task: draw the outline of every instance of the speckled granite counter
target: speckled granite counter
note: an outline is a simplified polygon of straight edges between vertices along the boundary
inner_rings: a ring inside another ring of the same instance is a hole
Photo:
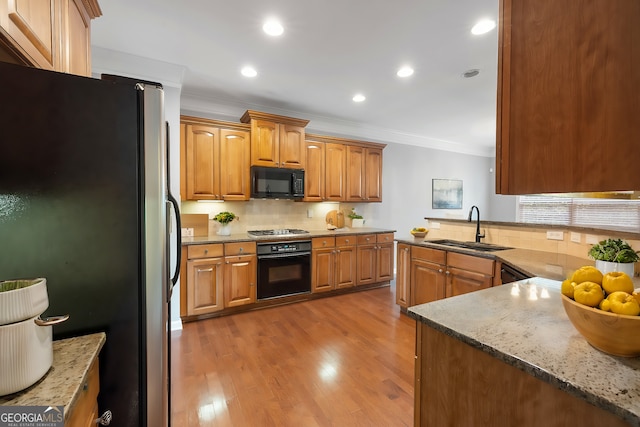
[[[89,369],[101,350],[106,340],[106,336],[103,332],[61,340],[53,341],[53,364],[48,373],[37,383],[23,391],[6,396],[0,398],[0,405],[9,406],[39,405],[44,406],[64,406],[65,421],[73,408],[86,380]]]
[[[221,236],[211,233],[207,236],[186,237],[182,237],[182,244],[187,245],[211,243],[227,243],[247,241],[273,241],[296,240],[327,236],[333,237],[341,235],[373,234],[386,233],[394,233],[395,230],[365,227],[359,228],[345,228],[334,230],[308,230],[309,234],[297,235],[282,235],[258,237],[251,237],[246,233],[231,234],[230,236]]]
[[[621,358],[608,355],[591,347],[572,325],[563,309],[559,290],[560,282],[535,277],[531,279],[408,308],[409,316],[447,335],[459,340],[566,392],[618,416],[634,426],[640,426],[640,358]]]

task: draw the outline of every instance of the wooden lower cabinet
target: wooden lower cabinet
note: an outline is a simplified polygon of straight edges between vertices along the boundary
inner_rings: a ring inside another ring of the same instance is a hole
[[[389,281],[393,279],[393,262],[394,258],[393,243],[393,233],[382,233],[384,234],[362,235],[358,235],[357,258],[357,280],[356,285],[363,285],[380,282]]]
[[[416,344],[414,425],[424,427],[457,426],[548,426],[552,427],[577,426],[630,426],[625,421],[583,399],[576,397],[493,356],[418,321],[416,325]]]
[[[225,257],[224,276],[224,303],[225,307],[233,307],[253,303],[256,301],[256,276],[257,258],[254,253],[253,255],[245,255]]]
[[[348,236],[330,237],[321,237],[312,239],[312,292],[316,293],[351,287],[355,285],[356,281],[357,252],[356,247],[357,239],[355,235],[346,235]]]
[[[493,286],[496,273],[496,260],[416,245],[398,244],[398,275],[396,279],[397,292],[396,303],[402,307],[412,306],[488,288]],[[501,283],[498,274],[496,285]]]
[[[97,397],[100,389],[99,376],[99,362],[97,357],[88,371],[87,378],[78,398],[67,419],[64,423],[65,427],[92,427],[96,425],[95,421],[98,417],[98,406]]]
[[[411,276],[410,270],[411,266],[411,246],[400,242],[397,246],[396,269],[397,269],[396,278],[396,303],[402,307],[406,309],[409,305],[410,297],[409,290],[410,292],[410,285],[409,281]]]

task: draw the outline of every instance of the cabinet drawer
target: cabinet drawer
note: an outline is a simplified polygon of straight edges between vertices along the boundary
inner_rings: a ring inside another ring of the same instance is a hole
[[[495,261],[490,259],[456,253],[454,252],[449,252],[447,258],[447,264],[448,266],[470,271],[481,273],[488,276],[493,277],[494,273],[494,265]]]
[[[431,248],[415,246],[411,246],[411,259],[418,259],[432,262],[438,264],[445,264],[446,260],[446,251]]]
[[[376,238],[378,244],[379,243],[392,243],[394,240],[394,233],[381,233],[383,234],[378,234]]]
[[[358,240],[357,238],[358,245],[361,245],[372,244],[376,243],[376,235],[374,234],[371,234],[367,235],[358,235]]]
[[[336,238],[334,237],[318,237],[312,239],[312,249],[326,248],[330,247],[334,247],[336,243]]]
[[[189,245],[187,251],[188,255],[188,259],[200,258],[219,257],[224,255],[224,249],[223,244],[204,244],[200,245]]]
[[[256,254],[256,242],[238,242],[236,243],[224,243],[224,250],[225,256],[241,255],[250,254]]]
[[[349,246],[356,245],[357,241],[357,239],[355,235],[350,235],[346,236],[340,236],[335,238],[335,242],[336,246]]]

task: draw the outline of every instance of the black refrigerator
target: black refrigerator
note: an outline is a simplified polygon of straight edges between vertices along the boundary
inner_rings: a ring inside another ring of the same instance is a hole
[[[179,264],[180,229],[177,203],[169,191],[167,144],[168,128],[164,118],[164,93],[161,85],[112,76],[95,79],[47,71],[0,62],[0,259],[0,280],[43,277],[47,279],[47,289],[50,303],[45,315],[70,314],[69,320],[53,327],[53,339],[59,339],[102,331],[106,333],[106,342],[100,355],[100,375],[99,412],[112,411],[112,426],[166,426],[170,424],[169,343],[171,290],[176,281]],[[171,267],[169,260],[172,251],[179,260]]]

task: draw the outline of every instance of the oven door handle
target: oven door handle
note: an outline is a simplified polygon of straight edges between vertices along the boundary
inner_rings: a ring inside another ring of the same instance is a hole
[[[280,253],[265,255],[258,255],[258,260],[263,259],[289,258],[307,256],[311,255],[311,251],[305,251],[307,252],[285,253]]]

